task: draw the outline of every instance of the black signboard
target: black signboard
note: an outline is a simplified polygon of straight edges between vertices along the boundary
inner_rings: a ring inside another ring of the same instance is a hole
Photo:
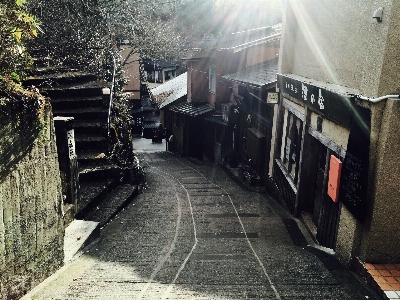
[[[352,112],[354,105],[354,101],[350,96],[338,94],[338,93],[324,88],[313,85],[311,83],[303,82],[293,78],[279,74],[277,75],[278,85],[281,91],[303,102],[308,106],[318,111],[327,117],[335,120],[340,124],[348,128],[350,127]]]
[[[339,199],[358,220],[363,222],[365,218],[365,212],[367,197],[369,158],[370,136],[371,111],[368,108],[357,107],[353,116],[350,129],[350,134],[345,158],[342,167],[341,178],[339,192]]]

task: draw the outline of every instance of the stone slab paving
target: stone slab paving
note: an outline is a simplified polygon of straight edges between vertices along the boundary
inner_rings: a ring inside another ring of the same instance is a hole
[[[80,257],[72,262],[45,287],[31,295],[29,299],[216,299],[345,299],[380,299],[364,282],[342,266],[331,256],[304,243],[304,237],[296,238],[301,233],[294,220],[267,195],[254,192],[235,183],[221,166],[199,162],[178,157],[166,152],[140,152],[147,165],[148,187],[101,231],[101,241],[89,249]]]
[[[82,250],[87,243],[89,243],[99,236],[99,222],[80,220],[73,220],[65,230],[64,243],[64,262],[70,261],[78,252]]]

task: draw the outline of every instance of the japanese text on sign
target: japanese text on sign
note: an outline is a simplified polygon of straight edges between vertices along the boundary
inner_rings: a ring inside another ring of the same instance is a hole
[[[72,158],[76,156],[75,151],[74,131],[73,129],[68,131],[67,132],[67,140],[68,150],[69,158]]]
[[[324,99],[322,95],[322,91],[320,88],[319,91],[318,100],[316,100],[316,95],[315,95],[312,93],[310,93],[310,100],[308,97],[309,89],[303,82],[302,85],[302,100],[304,101],[308,101],[309,99],[312,104],[316,103],[318,104],[320,109],[323,110],[324,108]]]

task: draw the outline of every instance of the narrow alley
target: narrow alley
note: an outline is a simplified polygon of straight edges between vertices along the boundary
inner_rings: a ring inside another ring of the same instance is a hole
[[[100,241],[85,250],[83,255],[68,264],[40,290],[28,299],[329,299],[378,299],[362,280],[340,265],[334,257],[309,245],[294,220],[267,195],[254,192],[242,185],[225,169],[219,165],[178,157],[166,151],[139,151],[138,156],[145,161],[149,186],[114,219],[102,229]]]

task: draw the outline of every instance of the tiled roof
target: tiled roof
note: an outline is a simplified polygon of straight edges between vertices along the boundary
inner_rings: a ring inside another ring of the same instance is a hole
[[[152,60],[144,59],[143,62],[145,70],[160,70],[166,68],[176,68],[177,66],[178,65],[174,64],[161,60]]]
[[[281,36],[280,30],[279,32],[274,32],[268,35],[262,36],[253,36],[252,38],[248,38],[239,40],[230,41],[226,43],[219,45],[217,48],[222,50],[223,49],[229,50],[235,52],[240,51],[249,47],[266,43],[277,42],[281,41],[280,40]]]
[[[162,108],[187,95],[187,72],[186,72],[170,80],[165,83],[154,88],[150,90],[150,95],[159,108]]]
[[[189,103],[185,102],[171,107],[170,110],[176,112],[184,114],[191,116],[198,116],[212,111],[215,109],[209,104],[204,102],[202,103]]]
[[[254,66],[251,66],[238,73],[234,73],[223,76],[223,78],[227,80],[236,82],[240,84],[250,85],[259,88],[263,86],[272,84],[276,83],[277,79],[278,63],[278,57],[273,59],[265,62],[261,64],[258,64]]]
[[[217,50],[226,50],[234,52],[238,52],[250,47],[262,44],[273,44],[274,47],[279,47],[280,39],[281,38],[282,22],[276,25],[259,28],[228,34],[222,36],[209,38],[205,40],[196,48],[192,48],[190,52],[185,55],[182,59],[185,60],[195,60],[209,57],[210,51]]]
[[[282,23],[274,25],[260,28],[256,28],[249,30],[227,34],[221,37],[217,37],[203,42],[201,49],[228,49],[233,50],[239,47],[248,46],[253,46],[253,45],[271,41],[280,38],[282,27]]]

